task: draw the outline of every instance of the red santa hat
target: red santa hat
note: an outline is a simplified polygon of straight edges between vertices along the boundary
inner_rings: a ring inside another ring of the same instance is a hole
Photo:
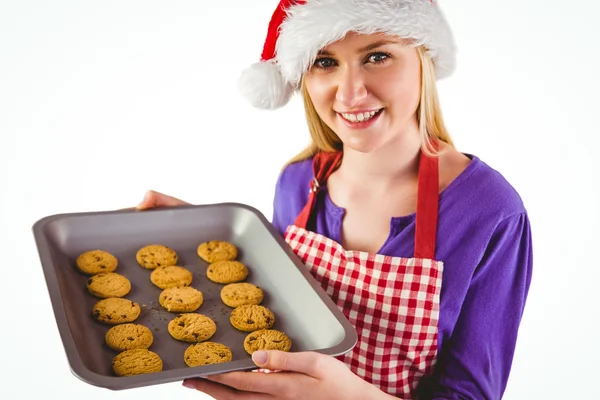
[[[302,75],[314,61],[319,50],[331,43],[343,38],[349,31],[368,34],[378,32],[411,39],[414,44],[425,46],[434,64],[436,78],[441,79],[451,75],[455,68],[455,46],[451,30],[443,14],[435,0],[281,0],[274,13],[270,22],[260,61],[243,71],[238,83],[239,89],[252,105],[261,109],[277,109],[288,103],[293,93],[298,89]]]

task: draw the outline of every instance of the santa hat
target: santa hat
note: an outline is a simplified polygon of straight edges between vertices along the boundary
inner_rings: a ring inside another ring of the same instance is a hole
[[[343,38],[349,31],[368,34],[377,32],[389,34],[411,39],[414,44],[425,46],[434,64],[436,78],[441,79],[451,75],[455,67],[455,48],[452,33],[445,18],[435,0],[281,0],[272,17],[260,61],[243,71],[238,83],[240,91],[255,107],[262,109],[276,109],[288,103],[292,95],[298,88],[302,75],[314,61],[319,50],[331,43]]]

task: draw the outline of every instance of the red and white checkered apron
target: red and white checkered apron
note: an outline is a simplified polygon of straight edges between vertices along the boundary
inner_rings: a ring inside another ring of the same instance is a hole
[[[348,251],[335,241],[306,229],[317,191],[337,166],[342,153],[318,153],[313,162],[314,177],[308,202],[293,224],[288,227],[285,234],[285,240],[308,267],[311,272],[357,330],[358,342],[353,351],[338,357],[357,375],[385,392],[404,399],[413,398],[420,379],[431,372],[437,358],[439,303],[443,262],[434,260],[438,205],[438,159],[421,154],[420,160],[415,243],[415,253],[413,258],[394,257],[357,251]]]

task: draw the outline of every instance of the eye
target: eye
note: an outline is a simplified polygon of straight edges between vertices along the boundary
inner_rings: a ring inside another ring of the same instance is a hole
[[[320,58],[315,61],[314,65],[318,68],[325,69],[331,68],[331,67],[335,66],[335,62],[333,59],[329,58]]]
[[[369,55],[367,58],[368,62],[371,62],[376,64],[381,63],[390,58],[390,55],[386,53],[380,52],[376,53],[374,53]]]

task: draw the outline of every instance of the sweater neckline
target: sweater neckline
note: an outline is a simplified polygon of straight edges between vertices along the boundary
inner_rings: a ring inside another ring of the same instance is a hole
[[[463,171],[445,188],[440,193],[439,200],[441,208],[444,199],[473,174],[473,172],[480,166],[481,161],[477,156],[467,153],[462,153],[472,160]],[[338,218],[342,218],[346,211],[344,208],[339,206],[334,203],[329,194],[327,185],[325,184],[322,188],[324,193],[325,207],[327,212],[332,216]],[[398,225],[405,225],[415,220],[416,218],[416,212],[414,212],[409,214],[401,216],[396,216],[392,217],[390,223],[392,228]]]

